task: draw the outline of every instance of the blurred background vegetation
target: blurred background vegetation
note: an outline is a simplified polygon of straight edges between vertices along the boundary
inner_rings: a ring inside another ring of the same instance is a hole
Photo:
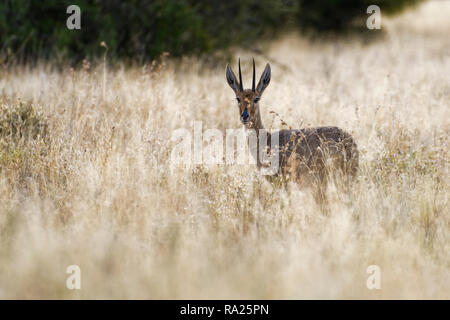
[[[127,59],[141,61],[151,60],[165,52],[173,56],[209,54],[234,45],[249,47],[260,39],[270,39],[285,31],[297,29],[310,34],[333,33],[345,33],[351,30],[363,30],[368,16],[366,12],[368,6],[374,4],[380,6],[382,15],[395,13],[422,0],[226,0],[154,0],[150,1],[134,0],[125,1],[117,0],[50,0],[42,1],[20,0],[0,0],[0,62],[11,61],[18,63],[32,62],[43,59],[53,59],[57,61],[71,60],[74,64],[86,58],[101,57],[106,50],[99,45],[103,41],[108,45],[108,57],[115,59]],[[67,6],[77,4],[81,10],[81,30],[69,30],[66,26],[67,18],[71,15],[66,13]]]

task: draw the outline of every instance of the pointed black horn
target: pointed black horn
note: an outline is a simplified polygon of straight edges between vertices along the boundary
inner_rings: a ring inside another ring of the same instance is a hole
[[[252,88],[253,93],[255,90],[255,63],[254,58],[252,58],[253,60],[253,73]]]
[[[240,57],[239,59],[239,79],[240,91],[243,91],[243,87],[242,76],[241,72]]]

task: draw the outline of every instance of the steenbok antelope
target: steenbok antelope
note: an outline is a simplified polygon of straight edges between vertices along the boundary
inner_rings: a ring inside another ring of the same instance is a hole
[[[344,180],[346,186],[355,176],[358,169],[358,153],[357,146],[352,136],[339,128],[327,126],[292,130],[282,130],[278,132],[279,142],[277,150],[271,147],[270,132],[267,137],[267,144],[268,152],[278,152],[279,158],[279,169],[275,176],[281,177],[282,182],[292,179],[302,186],[314,187],[314,198],[320,204],[326,203],[325,193],[327,186],[327,182],[331,174],[339,173]],[[268,63],[265,68],[257,85],[255,87],[255,63],[253,59],[253,74],[252,89],[243,89],[241,69],[239,59],[239,82],[228,64],[226,68],[226,77],[229,85],[235,93],[239,108],[240,120],[247,130],[256,130],[257,146],[260,146],[258,133],[264,128],[261,118],[259,104],[262,94],[271,81],[271,69]],[[256,162],[259,169],[263,165],[256,152]]]

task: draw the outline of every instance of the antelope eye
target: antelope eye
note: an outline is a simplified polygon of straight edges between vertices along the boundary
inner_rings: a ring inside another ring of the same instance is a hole
[[[258,102],[260,99],[260,97],[256,97],[254,100],[254,103],[258,103]]]

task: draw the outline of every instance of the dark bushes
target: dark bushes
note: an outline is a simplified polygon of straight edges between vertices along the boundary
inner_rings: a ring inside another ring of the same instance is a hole
[[[152,59],[167,51],[173,56],[207,53],[233,45],[251,45],[257,40],[270,38],[289,28],[299,28],[304,30],[341,32],[364,23],[367,16],[366,10],[369,5],[376,4],[380,6],[382,14],[394,13],[421,0],[241,0],[154,0],[150,1],[136,0],[123,1],[117,0],[54,0],[40,1],[18,0],[2,0],[0,4],[0,62],[7,60],[21,62],[38,59],[55,58],[79,61],[87,57],[101,56],[105,50],[99,45],[102,40],[109,46],[108,55],[113,58]],[[81,8],[81,30],[68,30],[65,22],[69,16],[66,12],[66,8],[74,3]]]

